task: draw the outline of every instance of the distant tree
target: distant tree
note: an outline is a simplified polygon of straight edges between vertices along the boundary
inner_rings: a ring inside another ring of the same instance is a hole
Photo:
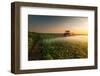
[[[70,30],[65,30],[64,36],[69,36],[70,34]]]

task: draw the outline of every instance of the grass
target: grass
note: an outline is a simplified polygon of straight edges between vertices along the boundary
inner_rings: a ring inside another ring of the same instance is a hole
[[[51,42],[47,43],[49,42],[43,42],[42,53],[43,60],[44,59],[66,59],[81,58],[86,58],[87,56],[87,43],[74,42],[68,41],[65,42],[61,41],[57,41],[59,42],[55,42],[49,43]]]
[[[36,51],[33,49],[32,50],[33,45],[34,45],[38,42],[39,47],[38,47],[40,51],[41,55],[40,53],[39,55],[41,59],[39,60],[45,60],[60,59],[68,59],[83,58],[87,58],[88,52],[87,47],[88,49],[87,44],[89,43],[85,42],[71,41],[54,41],[52,42],[48,40],[59,37],[63,37],[62,36],[61,34],[56,35],[58,34],[49,34],[35,33],[29,32],[28,39],[28,46],[29,52],[30,54],[31,52],[31,56],[29,53],[29,58],[31,58],[28,60],[32,60],[32,57],[34,57],[34,53],[32,56],[32,51]]]

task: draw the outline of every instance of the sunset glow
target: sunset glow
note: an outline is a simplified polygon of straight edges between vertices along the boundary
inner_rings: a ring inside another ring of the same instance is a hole
[[[37,15],[30,15],[28,16],[29,20],[29,24],[28,22],[29,26],[28,24],[29,28],[27,29],[31,32],[47,33],[63,33],[66,31],[64,30],[69,30],[73,33],[78,34],[88,34],[88,18],[86,17],[77,17],[63,16],[45,16],[39,15],[41,16]]]

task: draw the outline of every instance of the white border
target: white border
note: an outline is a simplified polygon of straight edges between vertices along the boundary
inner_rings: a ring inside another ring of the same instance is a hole
[[[20,25],[20,68],[21,70],[30,69],[36,69],[51,68],[69,67],[82,66],[94,65],[94,11],[81,10],[65,9],[61,9],[49,8],[33,7],[21,7],[20,10],[20,18],[21,16]],[[51,60],[35,61],[28,61],[28,14],[39,15],[52,15],[56,16],[54,15],[59,16],[75,16],[88,17],[88,58],[86,59],[72,59],[56,60]]]

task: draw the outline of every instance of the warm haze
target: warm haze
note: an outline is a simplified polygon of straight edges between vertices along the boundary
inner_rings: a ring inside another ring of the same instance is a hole
[[[69,30],[74,33],[77,34],[88,34],[88,18],[86,17],[78,17],[64,16],[50,16],[36,15],[29,15],[28,18],[29,21],[27,22],[29,22],[28,25],[29,23],[28,28],[29,26],[28,30],[29,32],[33,32],[48,33],[63,33],[66,31],[64,30]]]

